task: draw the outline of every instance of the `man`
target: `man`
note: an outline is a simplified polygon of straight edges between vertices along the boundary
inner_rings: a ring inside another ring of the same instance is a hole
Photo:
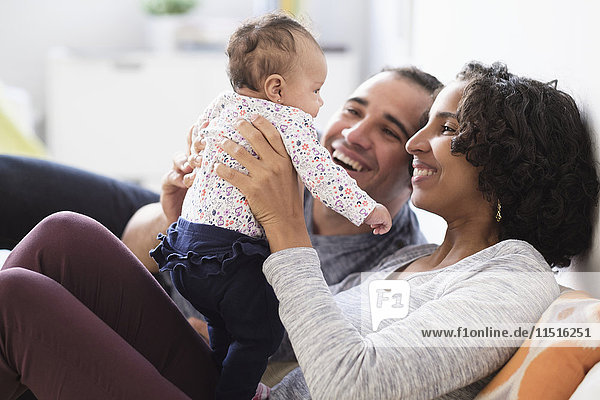
[[[391,232],[382,236],[372,235],[368,226],[355,226],[319,202],[314,202],[311,196],[306,196],[305,214],[312,242],[320,257],[326,281],[331,285],[338,282],[351,273],[369,270],[393,251],[409,244],[423,243],[425,240],[418,228],[418,222],[407,204],[411,193],[410,172],[411,159],[404,147],[406,141],[426,123],[428,111],[441,84],[433,77],[415,68],[402,68],[380,72],[367,80],[354,91],[338,113],[332,118],[323,135],[322,142],[332,154],[334,161],[343,166],[365,191],[376,201],[386,206],[394,218]]]

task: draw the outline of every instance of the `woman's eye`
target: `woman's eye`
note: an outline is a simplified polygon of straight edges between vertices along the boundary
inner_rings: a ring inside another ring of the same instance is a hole
[[[447,125],[443,125],[442,128],[442,134],[447,135],[455,135],[457,130]]]

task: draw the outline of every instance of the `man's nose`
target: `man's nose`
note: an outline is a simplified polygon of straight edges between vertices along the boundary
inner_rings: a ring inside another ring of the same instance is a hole
[[[371,137],[372,127],[367,121],[363,120],[353,125],[342,130],[342,135],[346,141],[350,144],[357,145],[365,149],[371,148],[372,144]]]

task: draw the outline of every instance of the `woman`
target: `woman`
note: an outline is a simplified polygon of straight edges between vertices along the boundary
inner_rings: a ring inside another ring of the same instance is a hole
[[[261,162],[238,154],[238,147],[230,144],[224,148],[249,166],[250,178],[228,170],[221,170],[223,175],[247,194],[253,210],[261,215],[273,253],[262,268],[280,300],[280,316],[288,332],[311,394],[317,398],[432,398],[471,384],[453,394],[460,398],[472,397],[485,383],[484,377],[500,367],[512,353],[508,342],[497,342],[497,347],[474,348],[483,343],[466,339],[445,348],[422,348],[421,328],[484,327],[484,323],[517,326],[535,321],[558,293],[556,284],[547,273],[549,265],[565,266],[569,258],[590,247],[594,206],[597,200],[598,184],[589,136],[572,99],[549,85],[511,75],[500,65],[487,68],[478,64],[469,64],[459,76],[459,80],[441,91],[432,107],[428,124],[408,141],[406,148],[414,157],[413,192],[412,199],[415,205],[444,217],[449,226],[443,243],[436,249],[421,246],[400,250],[381,267],[386,272],[401,271],[411,285],[412,303],[407,318],[374,333],[350,316],[361,305],[357,289],[345,292],[333,300],[325,290],[318,275],[318,263],[293,211],[299,206],[284,204],[278,209],[258,199],[273,192],[265,187],[271,174],[261,168]],[[303,391],[297,369],[286,378],[288,393]],[[322,317],[309,324],[307,318],[317,306]],[[252,143],[262,160],[272,153]],[[271,136],[267,136],[273,147],[280,153]],[[282,219],[292,220],[287,229]]]
[[[449,227],[441,246],[414,246],[400,249],[381,264],[379,278],[398,272],[410,285],[409,313],[405,319],[386,319],[376,330],[367,323],[370,309],[361,300],[361,286],[333,297],[322,277],[315,252],[310,247],[295,176],[277,132],[262,119],[240,124],[240,130],[261,158],[257,160],[230,141],[222,146],[250,171],[247,176],[220,166],[217,172],[241,189],[266,232],[273,253],[262,268],[280,300],[280,313],[302,369],[291,372],[271,393],[271,399],[308,398],[432,398],[446,395],[461,398],[473,397],[514,351],[514,340],[501,340],[492,344],[467,337],[450,342],[424,338],[425,328],[480,327],[484,324],[512,326],[534,322],[559,292],[548,265],[565,266],[569,258],[586,250],[590,246],[593,210],[598,196],[598,181],[589,138],[573,100],[551,86],[509,74],[503,66],[471,64],[435,99],[427,125],[407,142],[406,149],[414,156],[413,203],[444,217]],[[201,341],[188,329],[175,329],[185,323],[165,301],[159,310],[144,304],[145,299],[166,297],[126,249],[103,228],[73,214],[61,214],[45,220],[16,247],[0,275],[1,336],[0,393],[8,398],[28,386],[41,397],[134,398],[208,398],[214,386],[214,372]],[[68,307],[68,316],[47,304],[69,304],[84,291],[102,288],[110,296],[122,296],[108,309],[94,303]],[[155,318],[160,351],[146,345],[152,332],[135,332],[140,319]],[[148,293],[142,298],[127,296],[127,285],[141,285]],[[67,342],[77,347],[64,359],[58,358]],[[61,318],[70,331],[57,333],[55,318]],[[17,295],[35,301],[4,303]],[[67,274],[73,268],[85,268],[85,273]],[[54,377],[44,380],[51,362]],[[39,340],[25,340],[22,331]],[[55,290],[59,283],[69,291]],[[60,338],[69,332],[68,342]]]

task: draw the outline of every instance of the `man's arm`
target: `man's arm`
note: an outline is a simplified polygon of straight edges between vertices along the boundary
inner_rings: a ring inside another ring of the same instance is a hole
[[[131,250],[150,272],[154,273],[158,273],[158,267],[155,261],[149,256],[149,251],[157,246],[159,242],[157,236],[159,232],[165,232],[169,225],[160,202],[146,205],[139,209],[131,218],[127,224],[123,233],[122,238],[123,243]]]
[[[120,181],[87,171],[47,160],[18,156],[0,155],[0,222],[0,248],[11,249],[39,222],[46,217],[58,211],[69,210],[89,216],[100,222],[117,236],[121,236],[124,228],[131,217],[141,206],[158,201],[158,194],[135,185]]]
[[[149,255],[149,251],[158,245],[157,234],[166,231],[170,224],[176,221],[181,212],[181,207],[188,187],[187,184],[190,180],[188,175],[193,174],[193,169],[188,162],[186,155],[179,155],[174,160],[172,170],[167,173],[163,179],[160,202],[149,204],[141,208],[131,217],[124,230],[122,237],[124,243],[140,260],[151,273],[158,273],[157,263]]]
[[[194,168],[200,166],[202,159],[200,155],[204,147],[202,137],[194,135],[195,130],[193,126],[188,133],[187,140],[188,148],[193,151],[174,157],[172,170],[167,173],[163,179],[160,202],[149,204],[141,208],[131,217],[122,234],[122,241],[140,260],[151,273],[158,273],[157,263],[149,256],[149,251],[156,247],[159,242],[157,238],[158,233],[166,231],[170,224],[176,221],[181,212],[182,203],[188,188],[192,184],[195,177]],[[206,122],[200,125],[200,129],[206,126]]]

